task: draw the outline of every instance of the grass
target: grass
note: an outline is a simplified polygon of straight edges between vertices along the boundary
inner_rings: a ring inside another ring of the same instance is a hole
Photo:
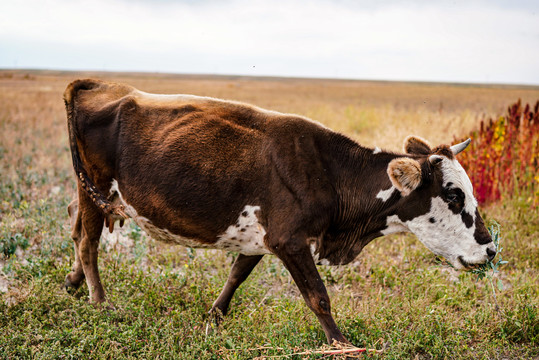
[[[477,275],[479,280],[484,278],[488,278],[491,280],[493,275],[499,272],[499,267],[509,262],[502,259],[502,254],[503,248],[500,243],[501,239],[500,232],[500,227],[498,223],[494,222],[488,229],[492,239],[493,244],[495,245],[496,251],[496,256],[492,259],[481,265],[471,271],[472,273]],[[498,285],[499,290],[503,290],[503,287],[500,279]]]
[[[99,265],[107,295],[115,310],[89,305],[86,285],[71,296],[61,287],[74,259],[66,208],[75,193],[73,172],[70,162],[61,94],[67,83],[82,74],[0,72],[0,294],[0,358],[73,359],[139,358],[174,359],[246,359],[288,355],[321,349],[326,339],[314,315],[308,310],[289,274],[278,260],[267,255],[237,292],[231,304],[231,311],[220,328],[206,333],[207,313],[225,282],[235,254],[211,250],[193,250],[154,242],[132,223],[127,223],[122,232],[102,237]],[[504,286],[493,295],[491,284],[471,273],[460,273],[440,264],[412,235],[398,235],[381,238],[368,245],[354,263],[340,267],[319,266],[330,295],[335,319],[346,337],[357,346],[385,350],[369,357],[389,359],[413,358],[424,359],[538,358],[539,354],[539,242],[539,218],[522,196],[500,202],[483,209],[486,222],[496,219],[501,225],[504,259],[509,261],[491,278]],[[162,76],[127,74],[101,74],[101,77],[127,82],[150,92],[185,92],[243,100],[274,109],[307,115],[351,136],[368,145],[399,149],[405,136],[415,133],[435,142],[448,142],[476,126],[481,115],[494,116],[519,97],[530,103],[539,98],[538,88],[464,86],[312,80],[288,80]],[[308,358],[327,358],[323,354],[311,354]],[[307,355],[290,355],[298,359]]]

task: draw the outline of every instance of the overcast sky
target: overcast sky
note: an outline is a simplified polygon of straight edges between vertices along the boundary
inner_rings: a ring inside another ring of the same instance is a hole
[[[273,0],[234,0],[228,1],[206,0],[0,0],[0,68],[22,68],[130,71],[346,78],[361,79],[436,81],[526,84],[539,85],[539,1],[498,0],[492,1],[431,1]]]

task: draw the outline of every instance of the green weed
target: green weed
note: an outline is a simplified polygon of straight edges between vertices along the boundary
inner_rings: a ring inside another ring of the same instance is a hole
[[[21,234],[17,233],[10,236],[3,237],[5,238],[0,239],[0,251],[7,259],[16,252],[17,246],[24,250],[30,245],[28,239]]]
[[[504,261],[501,254],[503,249],[500,245],[500,227],[498,223],[494,222],[488,229],[496,249],[496,256],[491,260],[489,260],[485,263],[480,265],[474,269],[471,270],[471,273],[477,275],[477,279],[480,280],[486,278],[492,283],[493,275],[499,272],[499,268],[500,266],[508,263],[508,261]],[[503,290],[503,283],[499,279],[497,285],[497,286],[500,291]]]

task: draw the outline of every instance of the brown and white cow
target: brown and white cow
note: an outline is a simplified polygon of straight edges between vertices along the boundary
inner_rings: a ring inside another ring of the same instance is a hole
[[[104,223],[112,229],[115,221],[130,217],[153,238],[192,247],[223,249],[239,253],[224,289],[212,307],[212,312],[225,314],[235,291],[265,254],[277,255],[288,269],[310,309],[316,314],[329,340],[346,341],[332,318],[328,295],[315,264],[346,264],[353,260],[371,240],[390,233],[411,231],[434,253],[446,257],[457,269],[470,268],[495,256],[495,248],[479,213],[470,180],[455,157],[470,141],[450,147],[444,145],[433,148],[418,137],[409,137],[401,154],[366,148],[348,138],[306,118],[266,110],[236,102],[186,95],[156,95],[143,92],[129,86],[93,80],[76,80],[68,86],[64,95],[68,119],[69,136],[74,168],[78,178],[78,210],[73,229],[76,259],[73,270],[66,278],[66,286],[78,287],[86,277],[91,300],[99,304],[106,299],[97,268],[98,244]]]

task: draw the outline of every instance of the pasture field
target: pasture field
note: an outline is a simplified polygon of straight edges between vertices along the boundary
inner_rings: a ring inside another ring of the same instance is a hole
[[[449,143],[473,130],[483,116],[499,116],[517,99],[534,104],[539,98],[539,87],[493,86],[352,81],[167,75],[162,74],[78,73],[43,71],[0,71],[0,359],[175,359],[328,358],[326,354],[292,355],[324,347],[325,336],[315,316],[309,311],[284,266],[275,258],[267,255],[235,294],[229,315],[218,329],[207,328],[207,313],[224,284],[235,254],[212,250],[196,250],[154,242],[130,221],[121,230],[102,238],[99,266],[108,298],[114,309],[89,305],[86,284],[71,296],[62,287],[73,260],[73,249],[66,207],[75,195],[75,178],[71,164],[62,94],[67,84],[76,78],[89,77],[125,82],[147,92],[188,93],[244,101],[266,108],[308,116],[367,145],[400,151],[404,138],[412,133],[428,139],[432,144]],[[319,266],[332,300],[333,314],[342,331],[354,345],[384,351],[359,357],[391,359],[539,359],[539,214],[526,203],[507,198],[482,210],[486,221],[495,220],[501,224],[503,259],[509,261],[494,278],[494,285],[501,281],[503,288],[494,290],[488,281],[478,281],[473,274],[457,272],[439,262],[413,235],[394,235],[372,241],[352,264],[339,267]]]

